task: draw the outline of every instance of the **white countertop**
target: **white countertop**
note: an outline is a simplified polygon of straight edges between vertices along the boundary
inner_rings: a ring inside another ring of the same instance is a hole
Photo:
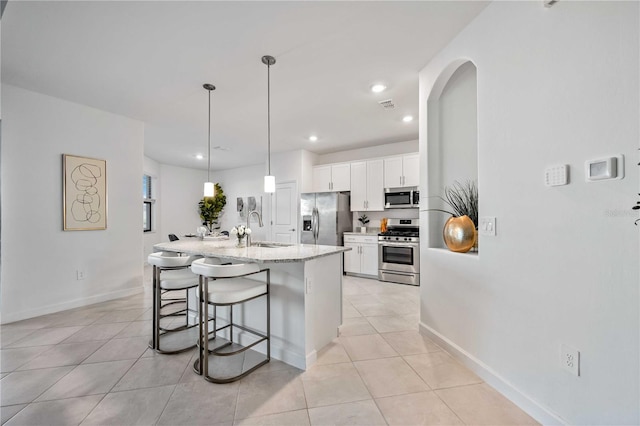
[[[215,257],[235,261],[258,263],[284,263],[301,262],[320,257],[341,253],[352,249],[348,247],[302,244],[296,244],[279,247],[236,247],[237,238],[221,241],[203,241],[196,238],[191,238],[170,242],[165,242],[154,245],[155,251],[168,251],[202,255],[206,257]],[[259,243],[255,240],[252,244]],[[270,243],[276,245],[282,243]]]

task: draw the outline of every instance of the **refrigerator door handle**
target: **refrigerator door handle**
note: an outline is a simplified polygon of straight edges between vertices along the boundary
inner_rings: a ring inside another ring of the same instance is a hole
[[[319,215],[318,211],[316,207],[313,208],[312,217],[312,230],[314,239],[314,243],[315,243],[318,237],[319,231]]]

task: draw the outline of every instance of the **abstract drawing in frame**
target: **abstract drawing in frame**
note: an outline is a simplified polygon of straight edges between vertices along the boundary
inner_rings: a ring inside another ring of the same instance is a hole
[[[104,230],[107,226],[107,195],[106,160],[63,154],[63,227],[64,231],[77,230]]]

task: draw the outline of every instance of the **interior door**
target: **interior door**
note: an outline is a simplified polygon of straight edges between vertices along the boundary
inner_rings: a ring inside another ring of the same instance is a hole
[[[284,182],[276,184],[276,190],[273,195],[272,204],[272,235],[271,237],[272,241],[288,243],[298,243],[298,199],[297,186],[296,182]]]

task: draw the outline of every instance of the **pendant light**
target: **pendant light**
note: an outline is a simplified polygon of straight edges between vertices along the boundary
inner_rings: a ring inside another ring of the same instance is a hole
[[[270,66],[276,63],[276,61],[274,57],[268,55],[262,56],[262,61],[267,67],[267,96],[268,124],[268,173],[264,179],[264,191],[267,193],[275,193],[275,176],[271,175],[270,162],[270,96]]]
[[[215,86],[211,84],[204,84],[203,88],[207,90],[209,95],[208,110],[208,157],[207,182],[204,183],[204,197],[213,197],[215,194],[215,187],[213,181],[212,183],[210,178],[211,158],[211,91],[215,90]]]

